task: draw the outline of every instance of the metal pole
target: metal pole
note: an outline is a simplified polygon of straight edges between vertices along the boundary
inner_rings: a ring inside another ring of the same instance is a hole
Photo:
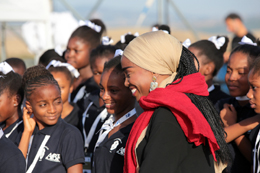
[[[186,19],[182,14],[180,10],[178,8],[174,3],[172,0],[170,0],[171,6],[173,7],[177,14],[180,18],[184,24],[193,34],[196,39],[199,40],[199,37],[197,33],[196,32],[189,23]]]
[[[71,5],[65,0],[60,0],[67,9],[72,12],[73,15],[79,20],[84,20],[84,19]]]
[[[169,25],[169,0],[165,0],[164,4],[165,2],[165,24],[168,25]]]
[[[160,26],[163,22],[162,8],[162,5],[163,1],[162,0],[158,0],[158,23]]]
[[[98,8],[101,4],[103,0],[98,0],[95,4],[94,6],[89,13],[86,18],[86,19],[90,19],[93,14]]]
[[[1,32],[2,30],[1,35],[2,35],[1,44],[1,61],[3,61],[7,58],[6,53],[6,47],[5,43],[6,37],[6,22],[2,22]]]

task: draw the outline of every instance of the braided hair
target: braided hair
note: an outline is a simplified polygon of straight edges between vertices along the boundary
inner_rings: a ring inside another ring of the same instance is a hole
[[[218,163],[222,162],[223,163],[228,163],[230,160],[230,152],[228,148],[227,144],[225,141],[226,134],[223,128],[223,123],[220,117],[214,107],[212,103],[208,99],[208,98],[204,96],[200,96],[193,94],[189,93],[185,93],[191,100],[194,105],[199,109],[206,119],[211,127],[212,130],[214,134],[220,149],[216,151],[215,152]],[[196,60],[199,65],[197,58],[189,51],[189,50],[184,47],[183,48],[179,64],[177,71],[177,74],[174,80],[181,79],[178,83],[182,81],[183,77],[190,74],[198,72],[196,68],[194,63],[194,59]],[[177,83],[173,83],[171,84],[175,84]]]
[[[50,72],[43,67],[45,66],[39,65],[35,66],[34,66],[27,69],[24,75],[22,80],[22,84],[24,89],[25,97],[28,100],[30,100],[30,97],[35,89],[40,87],[45,86],[52,84],[57,86],[60,92],[60,90],[59,85]]]

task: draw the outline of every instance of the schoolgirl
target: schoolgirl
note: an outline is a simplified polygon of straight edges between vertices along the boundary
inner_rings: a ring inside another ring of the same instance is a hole
[[[58,60],[56,61],[66,62],[59,53],[57,53],[58,51],[54,49],[48,49],[50,50],[46,50],[40,57],[38,63],[38,65],[42,65],[46,67],[52,60]]]
[[[80,75],[79,78],[74,81],[73,86],[74,89],[70,97],[70,101],[75,103],[79,100],[85,95],[97,89],[98,89],[98,85],[94,82],[93,75],[90,67],[89,58],[91,51],[97,47],[101,42],[102,33],[106,31],[105,26],[101,20],[96,19],[89,21],[81,21],[80,25],[82,25],[75,30],[70,37],[65,54],[65,58],[69,64],[70,64],[79,71]]]
[[[24,94],[22,87],[22,77],[17,73],[15,73],[9,64],[5,62],[1,62],[3,63],[0,63],[0,127],[2,128],[5,135],[8,138],[16,145],[18,146],[20,141],[21,136],[23,131],[23,126],[22,115],[21,106]]]
[[[214,36],[209,38],[209,40],[201,40],[194,43],[189,46],[188,48],[197,58],[199,62],[199,71],[205,78],[207,85],[208,85],[209,97],[213,104],[215,104],[219,99],[228,98],[229,96],[221,90],[219,85],[214,85],[213,83],[213,79],[215,75],[216,75],[223,64],[223,55],[226,50],[229,41],[227,37],[223,36]]]
[[[22,77],[23,75],[26,70],[26,66],[25,62],[21,59],[20,58],[12,57],[13,58],[9,58],[4,61],[6,62],[13,68],[14,72],[15,72],[21,75]]]
[[[58,84],[49,71],[42,66],[35,66],[28,69],[25,73],[23,79],[23,84],[26,100],[26,106],[23,111],[24,130],[19,147],[27,161],[27,173],[36,172],[38,173],[43,172],[55,173],[59,172],[78,173],[82,173],[82,163],[84,163],[83,143],[81,135],[78,129],[64,121],[60,116],[62,112],[62,101],[60,89]],[[32,114],[34,118],[31,118]]]
[[[115,47],[118,49],[124,50],[127,45],[135,38],[140,34],[136,35],[135,33],[134,35],[130,33],[127,33],[123,35],[122,34],[120,39],[115,45]]]
[[[69,99],[69,95],[73,90],[73,86],[72,86],[74,79],[78,77],[79,75],[78,71],[71,65],[67,63],[63,63],[59,61],[53,60],[45,67],[51,72],[51,73],[56,81],[58,82],[61,92],[61,96],[63,104],[63,109],[61,114],[61,118],[65,120],[66,122],[75,126],[78,127],[79,123],[79,120],[82,114],[82,112],[79,108],[75,103],[70,103],[68,99]]]
[[[135,121],[136,117],[135,104],[135,99],[132,95],[130,89],[124,86],[124,74],[120,62],[121,56],[117,56],[106,64],[105,64],[100,83],[100,96],[104,102],[108,113],[113,114],[102,126],[100,131],[100,135],[96,144],[94,155],[93,172],[96,173],[105,173],[109,172],[114,173],[123,172],[124,158],[124,154],[126,142],[134,121]]]
[[[256,115],[255,111],[250,107],[249,100],[246,95],[249,89],[248,78],[249,69],[252,64],[254,59],[260,54],[260,48],[253,45],[245,44],[237,47],[231,52],[229,60],[227,66],[227,72],[225,78],[226,83],[228,87],[231,97],[232,98],[222,99],[217,102],[215,106],[219,112],[223,109],[225,104],[233,105],[237,113],[237,118],[236,122],[239,122],[245,119]],[[249,132],[244,135],[240,136],[228,144],[232,155],[232,163],[228,166],[226,171],[233,173],[234,172],[238,173],[241,172],[250,172],[251,168],[251,159],[250,155],[246,155],[244,149],[249,148],[250,151],[250,147],[242,147],[247,143],[249,143],[248,138],[251,142],[253,138],[249,138]],[[225,121],[225,119],[222,120]]]
[[[84,143],[86,159],[87,161],[83,167],[85,171],[86,170],[91,171],[91,163],[93,160],[92,158],[94,150],[95,145],[98,138],[99,133],[98,133],[103,123],[107,120],[110,115],[107,111],[104,104],[103,100],[99,96],[100,89],[98,89],[92,92],[91,92],[89,96],[82,99],[77,103],[84,112],[81,117],[79,126],[84,138]],[[95,49],[91,52],[90,59],[90,64],[93,75],[94,81],[99,85],[102,72],[104,68],[104,64],[113,58],[115,53],[115,47],[110,45],[100,45]]]

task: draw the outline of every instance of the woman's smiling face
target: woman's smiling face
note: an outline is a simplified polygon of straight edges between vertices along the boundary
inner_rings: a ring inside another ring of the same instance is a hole
[[[134,97],[135,96],[138,102],[142,96],[147,96],[149,93],[150,85],[152,81],[153,73],[142,68],[136,65],[130,61],[127,57],[123,56],[121,60],[121,64],[123,69],[124,69],[125,75],[125,86],[130,88],[131,91]]]

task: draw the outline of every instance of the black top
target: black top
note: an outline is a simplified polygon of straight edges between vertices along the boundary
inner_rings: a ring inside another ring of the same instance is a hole
[[[241,42],[241,41],[243,37],[234,36],[233,40],[232,41],[232,50],[236,47],[240,45],[239,42]],[[254,43],[256,40],[256,39],[251,33],[247,33],[246,36],[252,40]]]
[[[69,123],[70,124],[76,126],[74,127],[79,127],[80,118],[82,114],[82,112],[77,105],[78,104],[73,103],[69,103],[73,106],[73,109],[69,115],[64,118],[65,122]]]
[[[72,102],[80,89],[84,86],[85,86],[85,89],[83,97],[87,94],[90,93],[95,90],[99,89],[99,87],[95,82],[93,77],[90,78],[83,83],[79,85],[76,89],[74,89],[70,96],[70,101]]]
[[[133,125],[133,123],[132,123],[121,129],[112,135],[108,139],[108,134],[106,137],[100,144],[96,149],[94,154],[93,173],[123,173],[125,147],[129,134]]]
[[[86,114],[87,116],[84,123],[84,129],[86,133],[87,136],[93,124],[97,117],[105,108],[105,106],[104,105],[100,107],[99,102],[99,90],[97,90],[93,92],[86,98],[81,100],[80,105],[84,110],[84,112],[91,102],[93,102]],[[97,125],[93,136],[91,142],[90,140],[89,146],[87,150],[87,153],[93,153],[95,145],[97,141],[99,135],[99,131],[101,128],[104,122],[109,118],[110,114],[107,114],[106,118],[104,119],[100,119],[100,120]],[[82,115],[84,114],[81,114],[79,126],[80,131],[82,132],[83,138],[84,138],[83,132]]]
[[[26,164],[25,161],[24,157],[22,153],[13,143],[13,142],[8,139],[3,135],[0,139],[0,173],[25,173]],[[1,127],[0,129],[1,131]]]
[[[227,98],[231,97],[222,91],[221,90],[219,85],[214,85],[215,89],[209,92],[209,100],[211,100],[211,102],[215,105],[218,100],[226,98]]]
[[[19,118],[19,119],[3,131],[5,135],[10,134],[9,138],[8,136],[7,138],[8,138],[17,146],[19,145],[20,141],[24,128],[23,121],[22,123],[22,118]],[[5,122],[1,122],[3,123],[0,123],[0,127],[3,128],[5,127]],[[18,125],[17,127],[15,126]]]
[[[239,150],[235,142],[233,141],[229,143],[228,146],[230,150],[232,158],[232,162],[226,169],[227,172],[230,173],[246,173],[251,171],[251,166],[252,166],[249,161],[245,158]],[[225,103],[232,104],[236,110],[237,114],[237,122],[239,122],[245,119],[256,115],[257,114],[253,111],[255,110],[251,108],[249,103],[243,107],[239,105],[238,101],[235,98],[231,97],[232,98],[223,99],[218,101],[215,106],[219,114],[223,107],[223,106]],[[252,144],[253,137],[248,133],[245,134],[245,135],[250,141]]]
[[[50,137],[44,148],[44,150],[40,156],[32,173],[66,173],[68,168],[72,166],[77,164],[84,163],[84,158],[83,141],[79,131],[77,128],[65,122],[63,119],[59,118],[58,122],[52,126],[48,126],[41,130],[36,126],[34,133],[33,141],[29,152],[27,169],[29,168],[35,157],[41,144],[44,139],[45,135],[50,135]]]
[[[213,157],[208,146],[200,145],[196,147],[193,143],[189,143],[184,133],[172,112],[168,109],[163,107],[158,107],[155,111],[152,116],[144,138],[138,146],[136,150],[137,158],[140,168],[139,173],[189,173],[193,172],[196,173],[214,173],[214,166]]]

